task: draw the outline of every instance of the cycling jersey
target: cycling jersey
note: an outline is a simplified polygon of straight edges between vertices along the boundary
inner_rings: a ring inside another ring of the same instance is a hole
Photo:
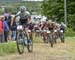
[[[49,26],[49,30],[53,30],[52,26],[51,29]]]
[[[54,27],[51,23],[51,25],[48,24],[48,28],[52,33],[54,28]]]
[[[20,11],[16,14],[16,18],[18,16],[20,16],[20,20],[19,21],[21,25],[27,25],[28,23],[28,19],[30,16],[30,14],[27,10],[25,13],[21,13]]]
[[[46,25],[44,23],[41,29],[43,30]]]
[[[39,30],[39,26],[37,25],[33,26],[35,27],[35,31],[38,30]]]
[[[3,33],[4,31],[4,21],[0,20],[0,33]]]

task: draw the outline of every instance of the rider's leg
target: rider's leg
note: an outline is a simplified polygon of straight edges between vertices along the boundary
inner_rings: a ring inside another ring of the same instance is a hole
[[[25,31],[27,35],[27,38],[29,41],[30,37],[28,31],[28,26],[27,28],[26,26]]]

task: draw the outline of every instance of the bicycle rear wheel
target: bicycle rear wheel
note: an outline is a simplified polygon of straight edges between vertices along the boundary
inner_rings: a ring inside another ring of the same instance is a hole
[[[27,46],[28,52],[32,52],[33,50],[33,38],[31,33],[30,37],[30,41],[29,39]]]
[[[17,45],[17,49],[19,53],[19,54],[23,54],[24,52],[24,43],[23,34],[21,33],[17,33],[17,40],[16,41]]]

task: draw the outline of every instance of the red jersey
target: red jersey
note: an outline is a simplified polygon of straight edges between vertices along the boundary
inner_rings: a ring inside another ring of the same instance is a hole
[[[3,33],[4,31],[4,22],[0,20],[0,33]]]

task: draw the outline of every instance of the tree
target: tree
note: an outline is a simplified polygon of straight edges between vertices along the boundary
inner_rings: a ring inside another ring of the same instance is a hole
[[[64,23],[64,0],[46,0],[48,1],[44,0],[42,6],[42,14],[47,16],[51,19],[53,19],[57,18],[57,22],[59,22],[63,21]],[[75,0],[67,0],[67,15],[68,21],[67,19],[68,25],[68,27],[73,29],[74,30],[75,30],[75,26],[74,28],[75,24],[75,7],[74,9],[75,5]]]

